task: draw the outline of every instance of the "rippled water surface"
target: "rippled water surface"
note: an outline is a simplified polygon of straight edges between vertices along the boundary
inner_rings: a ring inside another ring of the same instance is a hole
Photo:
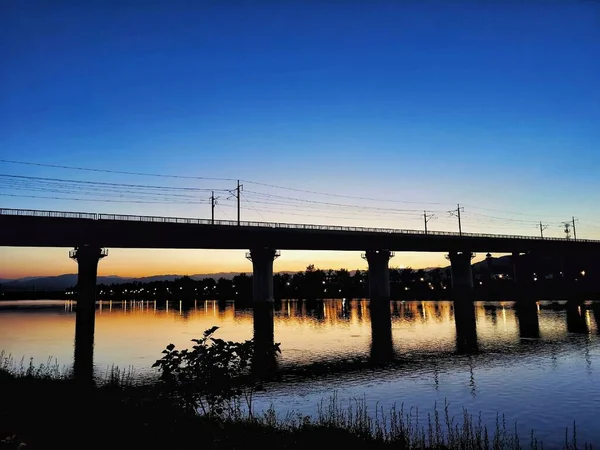
[[[418,407],[425,419],[435,404],[449,402],[451,414],[459,414],[463,406],[473,413],[481,413],[485,423],[493,424],[497,413],[504,414],[509,425],[517,421],[524,437],[532,427],[550,449],[563,442],[565,427],[576,421],[578,440],[600,444],[600,310],[592,303],[577,307],[567,307],[566,303],[538,302],[537,306],[526,311],[516,309],[512,302],[475,303],[475,323],[456,323],[453,302],[391,302],[391,322],[371,317],[368,301],[331,300],[316,304],[287,301],[276,304],[274,315],[274,340],[281,343],[282,352],[278,362],[281,381],[270,383],[257,399],[255,405],[261,408],[273,403],[278,411],[294,410],[309,414],[315,413],[319,401],[336,393],[342,401],[354,397],[365,398],[369,405]],[[237,308],[233,303],[200,302],[188,308],[178,302],[160,305],[150,302],[104,302],[97,304],[94,359],[97,375],[102,376],[110,366],[133,367],[139,376],[153,376],[151,366],[169,342],[183,349],[206,329],[216,324],[220,328],[216,336],[232,340],[245,340],[253,337],[253,310]],[[36,364],[54,357],[62,367],[73,365],[74,303],[67,301],[0,302],[0,349],[17,358],[33,358]]]

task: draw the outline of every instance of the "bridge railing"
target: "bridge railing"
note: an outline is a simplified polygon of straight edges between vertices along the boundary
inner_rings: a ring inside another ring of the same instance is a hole
[[[437,231],[430,231],[403,229],[325,225],[284,223],[249,221],[240,221],[239,226],[284,229],[298,229],[332,231],[385,233],[390,234],[431,235],[461,237],[475,237],[521,239],[553,241],[564,241],[564,238],[516,235],[476,233],[464,233],[460,234],[455,232]],[[111,220],[186,224],[209,225],[213,224],[212,220],[206,219],[152,216],[120,215],[116,214],[98,214],[98,220]],[[220,226],[238,226],[238,222],[234,220],[215,220],[213,225]],[[577,242],[598,242],[594,240],[582,239],[578,239]]]
[[[518,239],[553,241],[564,241],[564,238],[532,236],[477,233],[464,233],[460,234],[455,232],[437,231],[409,230],[405,229],[363,227],[328,225],[283,223],[249,221],[240,221],[239,226],[284,229],[297,229],[331,231],[395,234],[426,235],[431,236],[441,236]],[[212,225],[213,221],[209,219],[151,216],[85,213],[79,212],[53,211],[28,210],[0,208],[0,215],[25,216],[76,219],[121,221],[185,224],[202,225]],[[215,220],[213,225],[220,226],[238,226],[237,220]],[[596,240],[586,239],[577,239],[577,242],[600,242]]]
[[[25,216],[59,218],[84,219],[97,220],[99,214],[93,213],[72,212],[60,211],[29,210],[18,209],[14,209],[0,208],[0,215]]]

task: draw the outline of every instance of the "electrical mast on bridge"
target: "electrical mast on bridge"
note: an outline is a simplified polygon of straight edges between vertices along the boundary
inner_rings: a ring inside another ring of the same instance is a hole
[[[427,214],[427,211],[424,211],[423,218],[424,216],[424,228],[425,234],[428,234],[428,230],[427,225],[430,220],[436,217],[435,214]]]
[[[547,229],[548,227],[548,225],[546,224],[542,224],[541,220],[539,224],[541,238],[543,239],[544,238],[543,231]]]
[[[214,195],[214,191],[211,191],[211,198],[210,196],[211,204],[211,224],[214,225],[215,217],[215,206],[217,205],[217,201],[219,197],[215,197]]]
[[[461,216],[461,211],[464,211],[464,207],[460,207],[460,204],[457,204],[457,209],[448,211],[451,217],[456,215],[458,219],[459,235],[462,236]]]
[[[235,197],[237,201],[237,225],[240,226],[241,214],[241,192],[243,189],[243,185],[241,185],[239,180],[237,180],[237,187],[234,189],[229,191],[230,195],[229,199]]]

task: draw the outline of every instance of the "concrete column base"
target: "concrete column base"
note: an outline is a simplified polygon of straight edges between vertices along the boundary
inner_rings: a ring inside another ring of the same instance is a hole
[[[253,302],[274,302],[273,285],[273,261],[280,256],[279,251],[268,247],[258,247],[250,250],[245,256],[252,261],[253,267]]]
[[[368,262],[369,284],[369,293],[371,301],[378,300],[390,300],[389,264],[389,260],[395,255],[388,250],[370,250],[361,256]]]
[[[455,293],[459,292],[462,293],[468,293],[472,292],[474,284],[473,279],[471,261],[473,254],[470,252],[452,252],[447,256],[451,263],[451,274],[452,288]]]
[[[390,304],[386,302],[377,302],[371,302],[369,307],[371,326],[371,341],[370,358],[373,363],[380,363],[392,360],[394,356]]]
[[[458,354],[474,354],[478,352],[478,343],[476,327],[476,318],[474,304],[470,301],[462,301],[454,301],[454,316],[456,331],[456,349]]]
[[[257,302],[253,308],[253,327],[254,353],[252,363],[252,373],[259,378],[269,378],[274,375],[277,369],[277,356],[274,350],[274,311],[272,302]]]
[[[531,339],[540,337],[540,331],[538,314],[537,303],[532,300],[520,300],[515,305],[516,313],[519,326],[519,334],[521,338],[526,338]]]

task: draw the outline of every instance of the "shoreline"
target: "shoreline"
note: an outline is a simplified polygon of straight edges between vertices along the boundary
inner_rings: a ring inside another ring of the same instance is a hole
[[[390,448],[437,449],[480,448],[484,449],[551,448],[573,449],[582,447],[577,441],[577,427],[560,425],[561,437],[568,437],[562,444],[555,443],[545,444],[537,439],[533,430],[519,430],[518,424],[509,421],[502,415],[497,415],[495,426],[487,427],[482,423],[480,414],[471,414],[464,409],[462,414],[450,414],[447,404],[435,408],[426,423],[419,423],[413,408],[401,407],[373,413],[369,411],[364,400],[349,401],[347,406],[334,395],[321,403],[315,417],[270,408],[260,412],[249,412],[237,398],[225,414],[201,414],[186,412],[168,399],[158,383],[133,386],[123,379],[108,377],[103,384],[95,386],[83,385],[67,378],[46,378],[44,374],[16,376],[0,368],[0,395],[3,400],[0,412],[0,448],[18,448],[23,443],[29,448],[88,448],[96,446],[115,448],[178,448],[202,444],[215,449],[230,449],[267,444],[271,448],[330,448],[330,439],[338,444],[369,449]],[[31,412],[30,401],[41,405],[36,412]],[[102,426],[99,431],[98,424],[105,424],[108,417],[110,426]],[[68,416],[69,427],[63,427]]]

